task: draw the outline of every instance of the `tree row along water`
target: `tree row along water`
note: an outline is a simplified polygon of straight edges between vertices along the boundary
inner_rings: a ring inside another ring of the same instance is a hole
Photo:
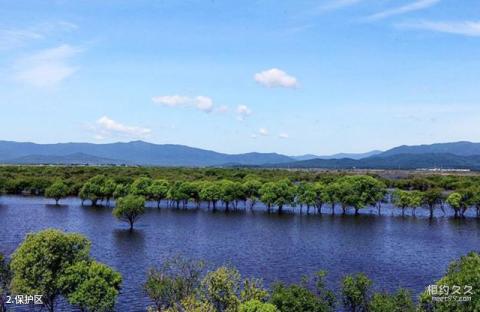
[[[79,196],[82,202],[93,206],[100,205],[111,205],[113,200],[117,201],[127,196],[121,203],[131,206],[134,202],[143,206],[146,201],[155,201],[158,207],[163,203],[170,207],[180,208],[195,207],[205,207],[210,210],[244,210],[265,209],[269,212],[283,213],[286,208],[308,213],[336,213],[336,208],[343,214],[352,212],[356,214],[368,207],[375,207],[380,215],[383,203],[392,203],[404,216],[406,212],[412,215],[416,215],[418,209],[424,210],[431,219],[437,210],[447,214],[446,207],[453,217],[480,216],[480,180],[478,176],[443,175],[420,176],[414,175],[403,178],[387,178],[376,175],[275,170],[229,169],[153,168],[133,168],[60,167],[50,166],[30,167],[26,166],[14,167],[0,167],[0,190],[8,194],[27,194],[42,195],[54,199],[57,205],[62,198],[70,195]],[[125,214],[118,217],[125,219]]]

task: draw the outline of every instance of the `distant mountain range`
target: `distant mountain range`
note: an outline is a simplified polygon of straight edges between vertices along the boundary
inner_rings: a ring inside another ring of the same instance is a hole
[[[311,154],[307,154],[298,156],[292,156],[293,159],[300,161],[304,160],[317,159],[340,159],[344,158],[357,159],[361,159],[380,154],[383,151],[378,150],[374,150],[369,152],[363,153],[340,153],[331,155],[323,156],[319,156]]]
[[[115,164],[165,166],[201,166],[246,165],[274,164],[294,161],[290,157],[274,153],[225,154],[207,150],[180,145],[166,144],[161,145],[138,141],[123,143],[100,144],[84,143],[69,143],[47,144],[24,143],[8,141],[0,141],[0,163],[11,164]]]
[[[384,152],[374,151],[364,154],[352,154],[359,157],[341,157],[349,154],[337,154],[337,158],[319,158],[300,160],[289,163],[275,164],[274,167],[283,168],[313,168],[336,169],[429,169],[437,168],[440,169],[461,169],[480,170],[480,143],[476,143],[461,141],[462,142],[443,143],[439,143],[428,145],[407,146],[405,145],[393,148]],[[263,165],[267,167],[270,165]]]
[[[427,153],[423,154],[396,154],[388,156],[375,156],[356,160],[348,158],[336,159],[313,159],[288,163],[276,164],[272,167],[279,168],[312,168],[335,169],[400,169],[404,170],[421,169],[431,169],[435,168],[446,169],[461,169],[480,170],[480,155],[462,156],[451,154],[438,154]],[[271,167],[268,164],[263,167]]]
[[[284,168],[367,169],[408,169],[431,168],[480,170],[480,143],[465,142],[441,143],[428,145],[406,146],[399,146],[383,152],[377,150],[366,153],[352,154],[343,153],[327,156],[319,156],[310,154],[299,156],[288,156],[275,153],[260,153],[226,154],[182,145],[166,144],[155,144],[139,141],[124,143],[97,144],[87,143],[73,143],[41,144],[5,141],[0,141],[0,164],[62,164],[115,165],[170,166],[204,167],[211,166],[246,166]]]

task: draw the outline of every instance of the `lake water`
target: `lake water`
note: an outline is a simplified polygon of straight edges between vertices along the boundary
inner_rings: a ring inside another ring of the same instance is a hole
[[[361,216],[278,214],[268,214],[264,212],[210,212],[203,209],[178,210],[149,208],[145,216],[136,223],[134,232],[127,231],[127,225],[119,222],[111,216],[111,208],[82,206],[79,200],[74,198],[63,200],[61,206],[51,206],[52,200],[36,197],[2,196],[0,200],[0,252],[10,255],[29,232],[34,232],[51,227],[70,232],[80,232],[92,241],[91,253],[94,258],[113,267],[123,275],[123,286],[117,307],[117,311],[144,311],[149,302],[141,289],[149,267],[160,266],[165,259],[179,254],[192,258],[206,260],[212,267],[230,263],[239,269],[243,276],[262,277],[267,285],[275,281],[298,282],[302,274],[311,274],[321,269],[328,270],[328,286],[337,289],[342,276],[348,273],[364,272],[373,280],[376,289],[393,290],[399,287],[408,287],[417,294],[444,274],[449,262],[473,250],[480,251],[480,221],[474,218],[456,219],[439,216],[431,221],[425,217],[402,217],[395,214],[387,207],[383,209],[383,216],[376,216],[373,209],[367,210]]]

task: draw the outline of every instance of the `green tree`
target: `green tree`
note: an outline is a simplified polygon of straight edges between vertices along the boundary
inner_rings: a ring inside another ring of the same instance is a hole
[[[448,288],[448,294],[434,294],[431,285],[420,297],[420,311],[439,312],[457,311],[462,312],[475,312],[480,310],[480,254],[472,252],[467,255],[462,257],[458,260],[452,262],[449,266],[446,275],[439,280],[434,285],[435,288],[440,289],[440,287],[444,290]],[[447,296],[450,295],[464,297],[471,297],[469,301],[457,300],[434,301],[432,296]],[[453,294],[454,291],[459,291],[459,294]],[[458,287],[461,289],[456,289]]]
[[[42,294],[42,301],[49,311],[54,311],[55,303],[56,298],[62,293],[59,282],[66,269],[79,261],[88,260],[90,247],[90,243],[84,236],[77,234],[66,234],[57,230],[49,229],[33,234],[28,234],[25,240],[17,249],[12,256],[11,264],[11,268],[13,275],[12,284],[12,292],[22,294]]]
[[[259,199],[260,194],[259,193],[259,189],[261,188],[262,184],[261,182],[255,179],[251,178],[250,179],[246,179],[246,180],[243,184],[243,186],[245,194],[246,199],[249,201],[250,205],[250,209],[252,210]]]
[[[324,302],[305,286],[295,284],[288,286],[282,283],[278,283],[274,285],[270,300],[270,302],[276,306],[280,312],[286,312],[294,311],[299,312],[320,312],[333,311],[332,307],[328,303]]]
[[[274,205],[278,207],[278,212],[281,213],[283,212],[283,207],[287,205],[291,205],[294,203],[295,195],[295,189],[290,181],[286,179],[275,182],[270,182],[263,184],[259,191],[261,200],[267,207],[268,211],[270,211],[272,206]]]
[[[352,312],[361,312],[368,311],[369,296],[370,289],[372,282],[364,274],[360,273],[355,275],[346,275],[342,281],[342,298],[343,304],[346,310]]]
[[[410,207],[411,203],[410,193],[407,191],[396,189],[393,193],[393,199],[392,201],[394,205],[402,210],[402,216],[404,215],[405,211],[406,208]]]
[[[200,208],[202,199],[201,200],[200,192],[202,188],[203,184],[202,181],[192,181],[194,182],[189,182],[189,187],[188,187],[190,195],[189,193],[189,195],[191,200],[195,203],[196,209],[199,209]]]
[[[190,192],[191,192],[189,183],[187,182],[180,181],[176,181],[172,184],[171,184],[167,194],[167,198],[172,201],[176,203],[176,208],[179,209],[181,202],[184,209],[190,198]]]
[[[454,211],[454,216],[456,219],[459,215],[459,213],[461,214],[462,209],[465,203],[464,202],[461,194],[457,192],[453,192],[447,197],[446,202]]]
[[[341,206],[343,214],[346,214],[347,208],[352,205],[359,205],[355,202],[356,196],[353,184],[349,176],[341,178],[331,184],[330,191],[334,193],[330,195],[330,196],[338,201]]]
[[[237,310],[240,304],[240,300],[237,295],[240,289],[241,276],[237,270],[233,268],[221,267],[216,270],[207,274],[202,281],[203,298],[212,304],[218,312],[224,312],[222,311],[230,312],[238,311]]]
[[[113,198],[116,199],[126,196],[129,194],[130,188],[128,185],[122,184],[117,184],[115,190],[113,194]]]
[[[161,311],[172,308],[177,308],[182,305],[182,302],[192,296],[194,296],[200,285],[201,278],[204,270],[204,263],[201,261],[196,261],[185,259],[181,257],[176,257],[166,261],[160,269],[150,269],[144,288],[147,294],[155,304],[156,311]]]
[[[442,191],[437,188],[433,188],[426,191],[422,193],[423,204],[429,209],[430,219],[432,219],[434,215],[434,210],[441,202],[443,198]]]
[[[85,200],[91,200],[92,206],[96,206],[98,202],[104,199],[104,185],[106,180],[105,176],[101,175],[96,175],[85,182],[80,191],[79,195],[82,201],[82,205]]]
[[[267,206],[268,213],[269,212],[271,211],[271,207],[275,204],[276,196],[276,186],[274,182],[268,182],[263,184],[259,191],[260,196],[260,200]]]
[[[106,199],[106,203],[108,207],[109,204],[112,197],[113,199],[117,185],[113,179],[109,178],[110,179],[105,179],[104,183],[102,184],[101,189],[102,197]]]
[[[262,301],[256,300],[250,300],[243,303],[239,306],[239,312],[276,312],[280,311],[276,308],[276,306],[270,303],[260,302]]]
[[[409,204],[413,211],[413,215],[415,216],[417,207],[421,206],[422,204],[423,199],[422,194],[420,191],[411,191],[410,193],[409,200]]]
[[[178,311],[185,312],[218,312],[210,302],[203,300],[202,300],[197,297],[193,295],[191,295],[181,301],[180,309],[176,308],[170,308],[164,311],[169,312],[180,312]]]
[[[408,290],[403,289],[399,289],[395,294],[381,293],[375,293],[372,297],[369,303],[368,310],[370,312],[415,312],[415,306],[412,299],[411,294]]]
[[[327,188],[325,183],[321,182],[316,182],[313,184],[313,188],[315,192],[316,196],[315,203],[315,207],[317,208],[317,212],[321,214],[322,212],[322,207],[328,200]]]
[[[82,311],[101,312],[112,311],[114,307],[119,292],[122,279],[120,274],[104,264],[94,261],[80,261],[67,268],[59,279],[59,285],[70,304],[78,306]]]
[[[0,312],[6,312],[7,310],[6,305],[7,297],[6,297],[9,292],[9,288],[11,279],[11,272],[9,266],[9,264],[2,254],[0,252]]]
[[[69,194],[69,189],[67,185],[62,181],[61,180],[57,180],[52,184],[45,190],[45,195],[46,197],[55,199],[56,206],[57,205],[59,204],[59,200],[65,197]]]
[[[323,305],[327,307],[327,310],[334,310],[335,305],[336,303],[336,299],[334,293],[326,287],[325,279],[327,272],[322,270],[323,271],[318,271],[315,275],[313,279],[313,283],[314,282],[317,295],[320,299]]]
[[[221,194],[220,188],[218,183],[210,182],[211,181],[207,181],[202,184],[202,186],[199,195],[202,200],[207,202],[208,204],[208,209],[210,209],[210,203],[212,206],[213,210],[216,210],[216,203],[220,200]]]
[[[169,183],[167,180],[161,179],[156,179],[158,180],[153,180],[152,182],[147,189],[148,197],[149,198],[156,201],[157,203],[157,208],[161,208],[160,207],[161,200],[165,199],[167,196],[169,187]]]
[[[474,186],[469,188],[469,191],[472,195],[469,201],[469,204],[475,207],[476,211],[476,217],[479,218],[480,218],[480,188]]]
[[[296,199],[299,205],[301,210],[303,205],[305,205],[307,209],[307,213],[308,215],[310,211],[310,207],[315,206],[317,202],[317,193],[315,188],[313,184],[309,183],[302,183],[297,187],[296,192]]]
[[[268,296],[268,291],[263,287],[263,283],[261,279],[252,278],[248,278],[243,280],[242,285],[243,286],[240,292],[240,297],[242,302],[253,300],[261,301],[263,302],[267,300]]]
[[[132,195],[128,195],[118,199],[115,207],[111,213],[118,219],[129,224],[131,230],[133,230],[134,223],[145,213],[145,201],[144,197],[140,196]]]
[[[152,183],[152,179],[147,177],[141,177],[134,180],[130,187],[130,193],[134,195],[141,196],[145,198],[149,198],[149,187],[150,187]]]
[[[337,194],[339,194],[339,190],[338,190],[340,186],[338,183],[333,182],[328,184],[327,184],[325,188],[325,202],[331,205],[331,214],[334,215],[335,211],[335,205],[338,201]]]
[[[228,211],[230,203],[232,203],[237,197],[237,186],[234,182],[227,180],[223,180],[219,182],[220,192],[220,199],[225,205],[225,210]]]

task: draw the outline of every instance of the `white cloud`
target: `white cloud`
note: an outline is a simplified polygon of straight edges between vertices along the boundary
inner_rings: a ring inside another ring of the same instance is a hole
[[[280,133],[279,136],[279,138],[286,139],[290,138],[289,137],[289,135],[288,134],[283,132],[284,133]]]
[[[196,96],[194,100],[194,105],[200,110],[206,112],[211,112],[213,108],[213,101],[211,98],[204,96]]]
[[[268,136],[269,132],[268,133],[268,129],[264,128],[260,128],[258,132],[260,135],[264,136]]]
[[[441,22],[423,21],[418,22],[398,24],[395,26],[402,28],[420,29],[433,31],[467,36],[480,36],[480,21],[471,21],[449,22]]]
[[[371,15],[367,17],[367,20],[378,20],[386,18],[393,16],[404,14],[415,11],[426,9],[431,7],[435,5],[441,1],[439,0],[417,0],[417,1],[398,7],[390,9]]]
[[[255,81],[267,87],[278,87],[293,88],[298,86],[298,82],[296,78],[277,68],[273,68],[255,74],[254,77]]]
[[[200,110],[208,113],[212,111],[214,106],[213,100],[209,97],[205,96],[199,96],[191,97],[179,95],[168,95],[166,96],[156,96],[152,98],[152,101],[157,104],[172,107],[185,106],[189,106],[194,107]]]
[[[78,68],[70,64],[70,59],[79,53],[80,49],[71,46],[66,44],[64,44],[57,47],[40,51],[32,55],[19,59],[14,66],[14,79],[20,82],[38,87],[51,87],[58,84],[75,73]]]
[[[111,137],[116,138],[116,137],[131,138],[139,139],[140,138],[144,138],[150,134],[151,130],[147,128],[132,126],[125,125],[119,122],[113,120],[107,116],[103,116],[96,121],[95,126],[91,127],[95,132],[95,139],[103,139]]]
[[[157,96],[152,98],[152,101],[155,103],[167,106],[173,107],[182,105],[186,105],[190,100],[190,98],[185,96],[177,95],[172,95],[170,96]]]
[[[250,108],[249,108],[245,105],[238,105],[236,111],[237,117],[239,120],[243,120],[247,117],[252,114],[252,112]]]

